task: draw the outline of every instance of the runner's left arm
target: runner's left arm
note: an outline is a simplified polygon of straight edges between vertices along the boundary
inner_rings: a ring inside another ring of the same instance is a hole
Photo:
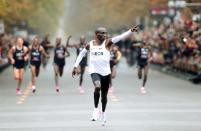
[[[111,45],[116,43],[120,41],[121,40],[123,40],[127,38],[131,35],[134,33],[132,32],[138,32],[139,28],[139,25],[138,25],[134,27],[133,27],[127,31],[123,33],[120,35],[114,37],[108,40],[110,41],[107,42],[107,46],[109,46],[110,48]]]
[[[76,44],[71,44],[69,43],[71,38],[72,38],[71,34],[70,36],[68,36],[66,44],[66,49],[68,47],[73,48],[77,48],[78,45]]]
[[[26,62],[29,58],[29,49],[28,48],[24,46],[25,47],[23,47],[25,52],[24,55],[24,59]]]
[[[70,53],[66,47],[65,51],[66,50],[65,56],[68,57],[70,56]]]
[[[41,46],[40,45],[40,50],[45,57],[48,58],[50,57],[45,51],[43,47]]]
[[[121,52],[119,51],[117,51],[117,59],[116,57],[117,61],[118,62],[119,62],[122,56]]]
[[[149,54],[148,59],[149,63],[152,61],[153,57],[152,48],[149,46],[148,50],[149,48]]]

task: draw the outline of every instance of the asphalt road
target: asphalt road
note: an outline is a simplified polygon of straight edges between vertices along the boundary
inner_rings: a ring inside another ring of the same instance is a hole
[[[74,79],[71,76],[72,65],[74,61],[74,57],[67,59],[67,63],[64,74],[60,81],[61,85],[61,92],[57,93],[54,88],[54,77],[52,64],[50,63],[45,70],[41,67],[41,72],[36,85],[37,90],[35,94],[32,93],[29,87],[30,77],[30,72],[29,67],[26,72],[23,87],[23,95],[19,96],[15,95],[15,82],[12,77],[12,68],[10,67],[0,74],[0,131],[71,131],[201,131],[201,89],[200,85],[194,85],[181,79],[174,77],[152,70],[150,70],[147,85],[147,94],[145,95],[140,94],[140,90],[141,82],[137,78],[136,68],[127,66],[123,59],[118,68],[118,72],[117,77],[114,81],[114,93],[108,96],[107,117],[108,117],[106,126],[102,127],[99,121],[94,122],[90,121],[93,108],[93,87],[90,76],[86,73],[84,80],[85,94],[81,95],[77,91],[79,76]]]

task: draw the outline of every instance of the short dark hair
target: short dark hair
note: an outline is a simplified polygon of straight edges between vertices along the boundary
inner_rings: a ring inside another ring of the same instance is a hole
[[[107,32],[107,29],[104,27],[98,27],[95,31],[96,34],[100,32],[104,32],[103,31]]]

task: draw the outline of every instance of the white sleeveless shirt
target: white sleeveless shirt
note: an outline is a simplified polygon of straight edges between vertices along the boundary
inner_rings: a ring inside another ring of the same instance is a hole
[[[95,45],[94,44],[94,40],[93,40],[88,44],[90,44],[89,55],[89,74],[96,73],[101,74],[99,75],[105,76],[111,74],[110,65],[109,63],[110,59],[110,52],[106,49],[105,45],[105,41],[100,45],[99,46]]]

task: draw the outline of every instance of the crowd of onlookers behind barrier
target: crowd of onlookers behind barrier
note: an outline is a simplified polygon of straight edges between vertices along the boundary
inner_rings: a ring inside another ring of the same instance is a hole
[[[172,70],[176,72],[181,72],[188,73],[196,75],[195,77],[190,79],[191,80],[195,83],[197,83],[201,82],[201,25],[191,20],[184,20],[180,19],[172,22],[168,24],[162,23],[160,24],[156,27],[151,28],[147,33],[146,31],[144,36],[148,43],[152,46],[153,52],[153,63],[161,65],[167,67]]]
[[[152,60],[152,64],[156,64],[162,66],[160,67],[165,68],[171,70],[175,72],[180,72],[185,74],[188,73],[194,75],[199,78],[201,83],[201,25],[191,20],[186,20],[178,19],[171,22],[162,22],[159,24],[150,28],[144,30],[144,31],[137,34],[134,34],[134,37],[132,37],[126,40],[119,43],[119,46],[122,52],[123,56],[125,56],[129,65],[134,65],[136,60],[136,54],[137,56],[136,49],[131,46],[135,43],[142,42],[142,41],[149,45],[151,48],[153,53]]]
[[[8,62],[7,54],[9,50],[14,43],[15,39],[13,35],[4,33],[0,34],[0,70],[8,65],[9,61]]]
[[[162,23],[156,27],[151,28],[147,33],[146,31],[144,37],[152,47],[153,51],[153,60],[152,62],[156,64],[165,65],[171,68],[179,71],[186,72],[194,74],[198,74],[201,70],[201,28],[200,24],[197,23],[190,20],[185,21],[181,19],[180,19],[166,25]]]
[[[194,74],[201,72],[201,26],[197,23],[190,21],[186,21],[178,20],[171,23],[167,24],[162,23],[157,26],[149,28],[149,29],[144,31],[144,32],[137,34],[136,33],[132,39],[132,37],[124,41],[119,43],[119,46],[124,55],[127,59],[128,64],[130,65],[134,65],[135,61],[131,59],[135,59],[136,53],[136,49],[132,47],[132,44],[137,43],[142,41],[149,45],[151,47],[153,54],[152,58],[152,63],[170,67],[176,70],[177,70]]]

